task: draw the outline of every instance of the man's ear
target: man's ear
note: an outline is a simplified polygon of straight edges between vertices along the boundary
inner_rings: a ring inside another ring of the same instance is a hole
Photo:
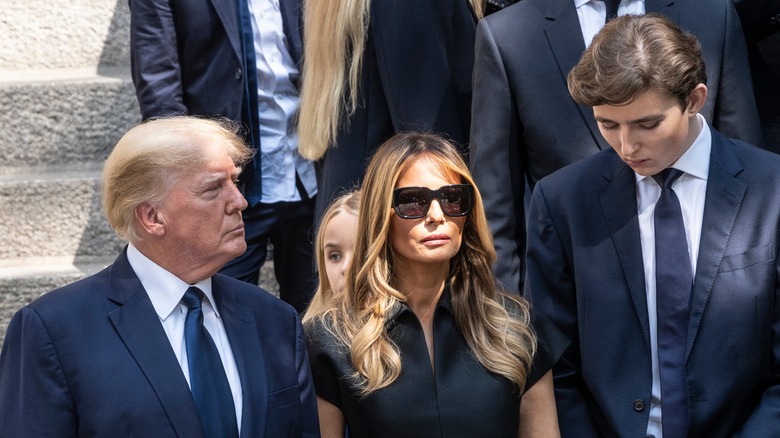
[[[708,90],[705,84],[699,83],[691,92],[688,98],[688,105],[686,111],[691,115],[695,115],[700,112],[706,101],[708,93]]]
[[[134,211],[137,226],[142,233],[156,236],[160,236],[165,233],[164,218],[161,212],[155,208],[152,204],[146,202],[137,206]]]

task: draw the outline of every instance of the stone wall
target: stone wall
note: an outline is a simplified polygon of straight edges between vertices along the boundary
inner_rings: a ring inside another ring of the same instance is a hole
[[[129,39],[129,12],[126,0],[34,0],[26,2],[5,2],[0,10],[0,33],[4,42],[0,46],[0,346],[10,318],[19,308],[47,291],[96,272],[111,263],[124,244],[116,237],[104,218],[101,207],[100,178],[103,162],[120,136],[141,119],[130,76]],[[270,267],[265,266],[260,283],[273,292],[277,289]]]

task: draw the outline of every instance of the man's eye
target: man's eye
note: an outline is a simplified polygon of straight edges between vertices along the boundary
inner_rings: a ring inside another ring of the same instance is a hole
[[[605,130],[609,131],[617,129],[618,124],[611,124],[601,123],[602,128]]]
[[[642,129],[649,130],[650,130],[654,129],[658,127],[660,123],[660,121],[658,121],[648,124],[642,124],[640,125]]]

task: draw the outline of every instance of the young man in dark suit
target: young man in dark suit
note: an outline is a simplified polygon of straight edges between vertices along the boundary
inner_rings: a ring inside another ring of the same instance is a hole
[[[565,166],[609,147],[593,119],[591,109],[571,100],[566,85],[566,75],[578,61],[595,34],[612,15],[662,13],[699,38],[708,70],[708,98],[700,112],[711,125],[728,136],[761,146],[761,129],[752,90],[746,48],[738,17],[730,0],[638,0],[606,1],[614,4],[615,12],[608,12],[603,0],[523,0],[483,19],[478,27],[476,39],[470,150],[470,166],[477,184],[482,189],[486,209],[498,256],[494,271],[504,287],[513,292],[522,292],[523,257],[525,245],[526,189],[531,189],[543,177]]]
[[[780,247],[780,156],[719,134],[700,114],[708,95],[704,62],[697,39],[659,15],[620,17],[606,24],[568,77],[568,87],[576,102],[592,107],[598,128],[611,147],[540,180],[531,199],[528,234],[526,294],[538,312],[550,318],[573,343],[554,371],[558,412],[563,436],[776,437],[780,402],[780,266],[777,255]]]
[[[256,286],[216,273],[224,264],[246,250],[242,212],[248,204],[235,185],[241,168],[253,153],[238,136],[236,127],[202,119],[181,117],[149,121],[130,130],[119,142],[104,167],[104,210],[113,228],[130,243],[112,265],[97,274],[47,294],[18,311],[10,323],[0,355],[0,435],[18,437],[60,436],[233,437],[319,436],[315,396],[301,325],[294,309]]]

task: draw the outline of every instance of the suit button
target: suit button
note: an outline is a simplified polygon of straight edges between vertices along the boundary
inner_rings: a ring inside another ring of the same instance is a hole
[[[242,75],[242,72],[240,68],[237,68],[236,72],[235,73],[235,78],[237,79],[241,79]]]
[[[640,399],[636,400],[635,400],[633,404],[633,407],[635,411],[639,412],[643,411],[645,406],[644,402]]]

